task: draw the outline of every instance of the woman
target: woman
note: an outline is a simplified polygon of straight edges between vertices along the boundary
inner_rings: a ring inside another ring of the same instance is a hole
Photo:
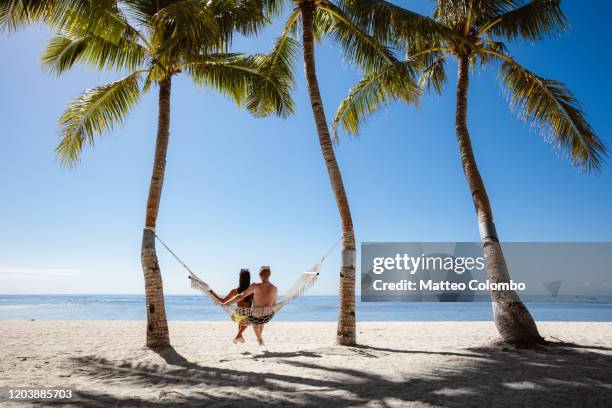
[[[211,295],[220,302],[223,303],[237,296],[249,288],[250,284],[250,273],[248,269],[241,269],[239,275],[239,285],[237,288],[233,289],[223,298],[219,297],[211,288],[210,293]],[[235,343],[233,344],[244,343],[245,341],[242,334],[247,327],[246,325],[241,325],[239,322],[238,327],[238,332],[236,336],[233,341]],[[252,304],[252,295],[245,298],[241,301],[237,302],[237,307],[251,308]]]

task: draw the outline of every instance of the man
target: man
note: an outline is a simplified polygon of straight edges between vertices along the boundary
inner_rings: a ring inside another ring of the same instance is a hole
[[[264,324],[270,319],[274,312],[270,308],[275,304],[277,296],[277,288],[269,280],[271,274],[271,270],[269,266],[261,266],[259,274],[261,282],[252,284],[242,293],[226,301],[224,304],[230,304],[241,301],[252,295],[253,301],[252,305],[253,309],[252,314],[248,319],[252,324],[257,340],[260,345],[264,345],[262,334]]]

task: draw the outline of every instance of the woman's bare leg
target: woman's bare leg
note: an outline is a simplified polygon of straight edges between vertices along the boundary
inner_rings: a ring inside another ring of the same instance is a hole
[[[235,343],[233,344],[244,343],[245,341],[243,337],[243,333],[246,329],[247,326],[246,326],[239,324],[238,327],[238,333],[233,341]]]

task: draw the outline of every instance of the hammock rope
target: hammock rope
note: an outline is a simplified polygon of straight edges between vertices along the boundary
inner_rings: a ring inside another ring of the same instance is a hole
[[[269,322],[279,310],[293,300],[303,294],[306,290],[314,285],[320,272],[321,267],[326,258],[331,254],[342,240],[342,237],[335,242],[321,258],[321,259],[310,268],[301,273],[290,289],[285,293],[281,300],[268,307],[242,307],[226,305],[210,294],[211,290],[208,284],[196,275],[188,266],[156,233],[154,229],[148,228],[155,237],[174,258],[187,270],[192,288],[198,290],[209,297],[212,301],[224,311],[237,323],[241,325],[258,324],[264,324]]]

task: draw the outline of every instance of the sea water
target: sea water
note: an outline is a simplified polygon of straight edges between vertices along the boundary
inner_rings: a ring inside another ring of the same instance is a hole
[[[0,320],[142,320],[146,318],[143,295],[0,295]],[[486,302],[417,303],[413,302],[361,302],[357,299],[357,321],[480,321],[492,319],[491,304]],[[553,301],[535,298],[528,299],[527,306],[537,321],[575,321],[612,322],[612,297],[592,297],[560,296]],[[280,321],[336,321],[338,312],[338,296],[303,296],[282,309],[274,319]],[[168,320],[227,320],[227,315],[204,296],[170,296],[165,297]]]

